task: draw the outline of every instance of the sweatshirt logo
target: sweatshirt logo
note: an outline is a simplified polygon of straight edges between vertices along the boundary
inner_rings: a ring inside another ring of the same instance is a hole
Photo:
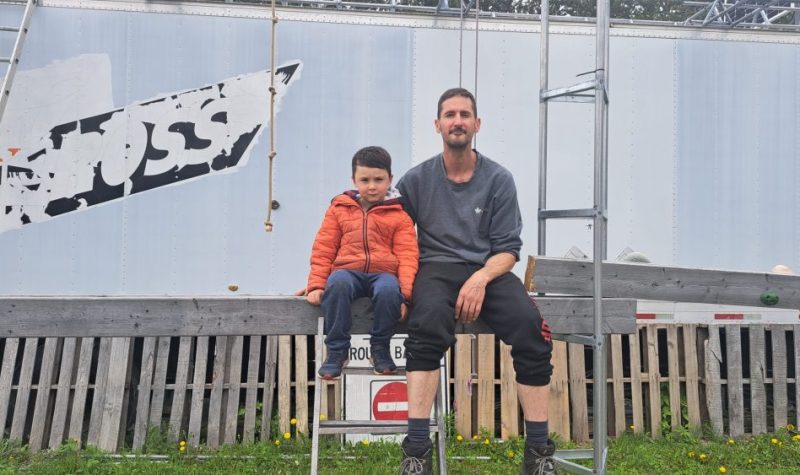
[[[474,210],[474,211],[476,215],[480,215],[482,214],[484,210],[479,207],[476,207]]]

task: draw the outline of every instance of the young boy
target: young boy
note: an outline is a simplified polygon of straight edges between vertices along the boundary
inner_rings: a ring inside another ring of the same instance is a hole
[[[413,221],[403,210],[398,197],[392,189],[391,156],[382,147],[370,146],[357,151],[352,160],[352,179],[356,188],[335,197],[327,211],[312,248],[310,272],[306,289],[308,303],[322,306],[325,318],[325,343],[328,348],[328,356],[318,372],[323,379],[337,379],[349,360],[351,317],[351,302],[357,298],[370,297],[373,303],[374,317],[370,342],[370,360],[376,374],[395,374],[396,366],[390,355],[389,346],[395,323],[405,316],[418,266],[418,248]]]

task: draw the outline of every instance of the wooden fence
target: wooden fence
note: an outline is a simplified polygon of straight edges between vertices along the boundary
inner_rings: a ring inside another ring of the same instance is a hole
[[[190,444],[207,446],[267,439],[271,431],[308,433],[313,387],[313,339],[304,335],[274,336],[211,336],[64,338],[0,338],[0,420],[3,437],[26,441],[33,450],[60,445],[67,437],[111,451],[123,446],[138,449],[145,443],[148,428],[159,426],[175,439],[185,437]],[[710,425],[716,432],[738,435],[770,431],[789,423],[798,425],[800,349],[800,325],[647,325],[630,334],[608,336],[609,434],[613,436],[629,430],[660,436],[663,427]],[[450,355],[451,394],[457,432],[468,438],[482,429],[503,438],[518,435],[522,429],[509,348],[488,334],[459,334]],[[581,345],[555,341],[550,411],[550,429],[566,439],[587,441],[591,435],[591,354]],[[342,405],[337,383],[331,385],[321,408],[328,418],[339,417]],[[277,417],[277,427],[269,427],[272,413]],[[298,419],[293,429],[289,419]]]

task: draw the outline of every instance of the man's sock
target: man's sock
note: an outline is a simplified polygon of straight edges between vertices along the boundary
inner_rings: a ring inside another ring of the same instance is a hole
[[[549,433],[548,428],[548,421],[531,421],[525,420],[526,440],[526,445],[530,447],[546,447]]]
[[[427,418],[408,418],[408,431],[407,436],[408,440],[408,444],[416,448],[426,448],[431,444],[430,439],[430,420]]]

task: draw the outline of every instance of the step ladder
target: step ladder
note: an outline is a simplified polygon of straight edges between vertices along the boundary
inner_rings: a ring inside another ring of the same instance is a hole
[[[320,420],[322,392],[328,386],[319,375],[319,370],[324,360],[323,356],[324,340],[324,317],[320,317],[318,321],[318,329],[315,341],[315,376],[314,405],[312,429],[311,475],[317,475],[319,468],[319,436],[329,434],[341,435],[350,433],[357,434],[398,434],[405,433],[407,429],[407,421],[346,420]],[[446,475],[445,444],[446,434],[444,412],[446,405],[447,376],[444,357],[440,365],[440,380],[434,403],[434,419],[430,421],[430,432],[436,434],[436,447],[438,466],[438,474]],[[343,375],[374,375],[372,368],[347,368],[343,369]],[[399,366],[397,375],[405,375],[405,368]]]
[[[32,14],[38,0],[25,0],[25,8],[22,17],[18,26],[0,26],[0,34],[16,33],[16,39],[12,50],[9,56],[4,55],[5,52],[0,52],[0,63],[7,64],[6,71],[0,87],[0,122],[1,124],[9,97],[24,43],[26,38]]]
[[[573,473],[606,474],[607,447],[606,443],[607,425],[607,401],[605,336],[602,331],[602,263],[607,254],[608,110],[608,73],[610,0],[597,0],[595,68],[592,79],[567,87],[549,89],[549,0],[541,0],[540,82],[539,149],[538,254],[546,256],[547,221],[554,219],[589,219],[593,227],[593,261],[594,265],[593,290],[593,335],[553,335],[558,339],[587,346],[593,349],[593,378],[595,382],[593,389],[593,450],[558,450],[554,457],[563,470]],[[586,103],[594,106],[594,168],[593,207],[582,209],[547,209],[547,172],[548,106],[550,102]],[[585,467],[568,460],[592,458],[593,468]]]

